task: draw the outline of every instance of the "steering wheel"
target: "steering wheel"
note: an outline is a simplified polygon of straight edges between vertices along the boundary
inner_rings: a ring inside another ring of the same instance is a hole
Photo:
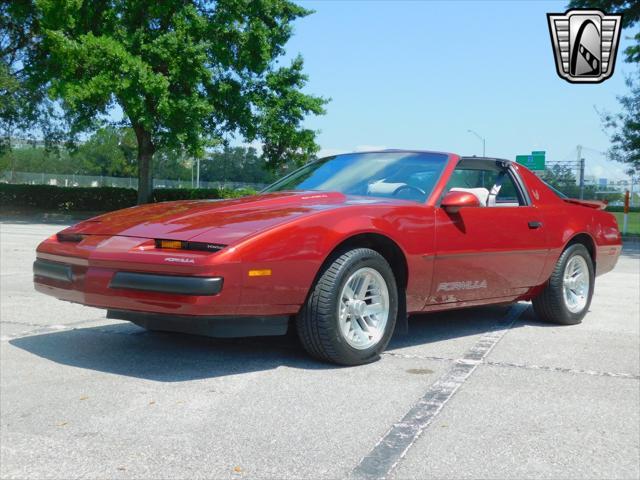
[[[426,196],[426,192],[418,187],[413,186],[411,185],[405,184],[395,189],[392,194],[393,196],[397,196],[397,194],[403,190],[413,190],[417,192],[422,196]]]

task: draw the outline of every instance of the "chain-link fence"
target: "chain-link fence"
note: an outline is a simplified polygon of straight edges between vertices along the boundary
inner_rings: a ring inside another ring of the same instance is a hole
[[[42,173],[2,171],[0,175],[0,183],[43,185],[51,185],[69,187],[120,187],[138,189],[138,178],[128,177],[92,176],[85,175]],[[198,188],[225,188],[229,189],[250,188],[256,190],[264,188],[265,184],[242,182],[210,182],[200,181]],[[181,180],[153,179],[153,188],[197,188],[195,182]]]

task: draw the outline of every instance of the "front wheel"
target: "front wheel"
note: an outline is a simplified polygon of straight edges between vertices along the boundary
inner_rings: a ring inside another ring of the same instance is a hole
[[[579,324],[589,309],[594,289],[594,269],[591,256],[583,244],[573,244],[564,251],[558,261],[551,276],[542,292],[532,301],[535,312],[541,320],[552,323],[567,325]]]
[[[296,321],[298,335],[304,348],[313,356],[319,359],[343,365],[358,365],[375,361],[386,347],[394,330],[398,307],[398,294],[396,282],[393,272],[387,261],[376,251],[364,247],[341,253],[324,269],[309,296]]]

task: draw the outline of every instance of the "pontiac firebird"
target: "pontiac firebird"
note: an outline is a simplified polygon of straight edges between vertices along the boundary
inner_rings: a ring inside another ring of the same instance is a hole
[[[595,277],[613,269],[621,250],[621,238],[614,216],[603,211],[604,204],[565,198],[524,167],[506,160],[421,151],[394,150],[338,155],[311,162],[264,189],[259,195],[239,199],[179,201],[138,206],[98,216],[63,230],[39,244],[33,269],[36,290],[63,300],[106,309],[108,318],[127,320],[150,330],[176,331],[217,337],[281,335],[294,327],[304,348],[317,359],[344,365],[356,365],[376,360],[396,330],[406,334],[408,314],[531,300],[539,320],[561,324],[578,324],[587,312],[593,295]]]

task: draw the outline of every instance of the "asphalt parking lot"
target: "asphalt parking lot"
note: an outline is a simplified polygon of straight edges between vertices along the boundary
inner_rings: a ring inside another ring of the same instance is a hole
[[[33,291],[31,269],[37,243],[60,229],[61,225],[1,222],[0,373],[1,441],[0,472],[2,478],[439,478],[640,478],[640,247],[628,244],[615,271],[598,278],[591,310],[581,326],[561,327],[538,323],[528,304],[474,309],[412,318],[409,336],[394,339],[380,362],[356,368],[337,368],[309,360],[292,337],[218,340],[172,334],[150,333],[130,324],[106,319],[103,311],[58,301]]]

